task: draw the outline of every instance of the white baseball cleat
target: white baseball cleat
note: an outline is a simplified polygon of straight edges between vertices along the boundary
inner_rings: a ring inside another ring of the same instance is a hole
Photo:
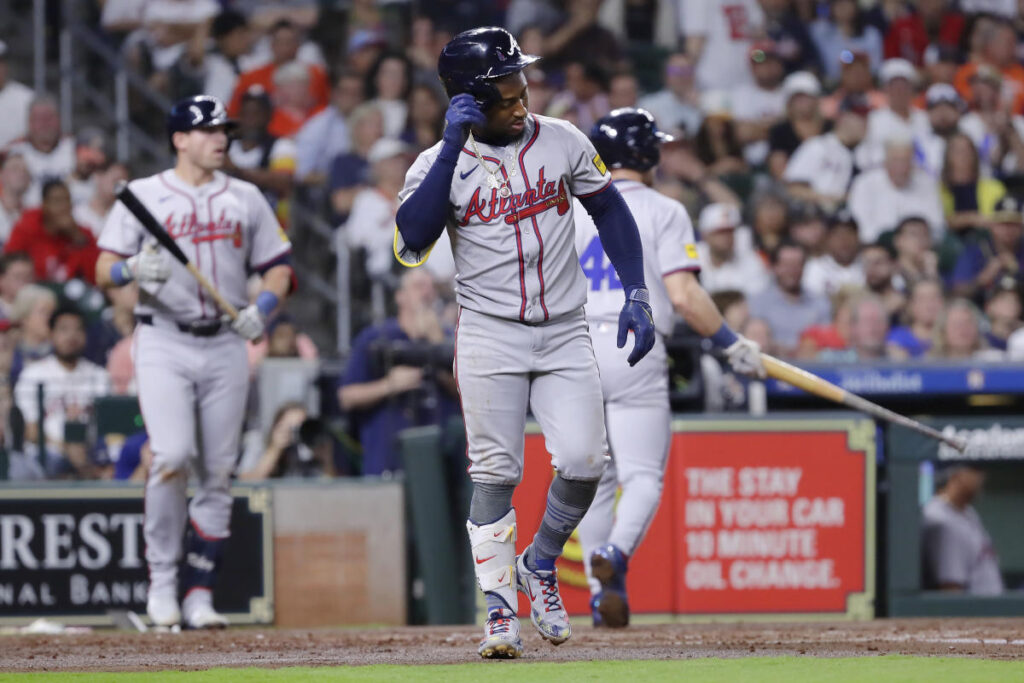
[[[228,627],[228,622],[226,618],[214,610],[212,603],[212,596],[209,590],[200,589],[191,591],[186,595],[183,605],[183,609],[186,627],[193,629],[218,629]]]
[[[171,594],[150,594],[147,599],[147,613],[154,627],[158,627],[169,628],[179,624],[181,620],[181,612],[175,595]]]
[[[511,609],[503,608],[494,608],[489,612],[487,621],[485,625],[485,633],[478,650],[481,657],[510,659],[519,657],[524,652],[520,636],[520,623],[516,615]]]
[[[518,590],[529,598],[531,605],[531,621],[542,636],[553,644],[558,645],[569,639],[571,635],[571,627],[568,616],[560,596],[557,581],[557,570],[546,571],[538,570],[534,571],[527,568],[524,559],[530,548],[529,546],[516,560]]]

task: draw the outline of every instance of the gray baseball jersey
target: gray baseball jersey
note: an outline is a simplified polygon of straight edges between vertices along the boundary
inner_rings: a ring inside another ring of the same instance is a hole
[[[697,272],[700,268],[692,222],[684,206],[637,181],[621,180],[615,183],[636,220],[643,247],[645,279],[650,295],[656,329],[663,335],[670,334],[673,320],[673,309],[662,279],[665,275],[682,270]],[[586,311],[588,320],[617,322],[624,296],[623,287],[602,247],[596,227],[588,214],[581,208],[575,213],[576,225],[575,242],[582,269],[588,284]]]
[[[607,169],[588,138],[573,125],[561,120],[530,114],[519,145],[495,147],[476,142],[487,171],[473,153],[472,144],[468,141],[457,163],[449,197],[450,209],[447,224],[456,266],[456,291],[459,304],[468,309],[516,321],[536,323],[559,318],[583,305],[587,297],[586,284],[573,247],[575,209],[571,198],[595,194],[606,188],[610,181]],[[408,172],[400,200],[408,197],[420,184],[439,154],[441,142],[420,154]],[[408,266],[425,261],[430,251],[416,252],[408,248],[397,228],[395,235],[395,257]],[[511,195],[505,198],[487,184],[488,169],[510,183]]]
[[[172,169],[131,182],[129,186],[192,262],[231,303],[240,308],[248,304],[247,281],[250,273],[286,254],[290,249],[290,244],[271,208],[255,185],[216,171],[212,181],[196,188],[179,179]],[[220,316],[215,303],[203,293],[194,277],[174,259],[169,259],[172,277],[159,287],[145,286],[141,292],[137,313],[161,315],[181,322]],[[129,257],[139,252],[148,234],[122,203],[118,202],[111,211],[98,242],[99,248]]]

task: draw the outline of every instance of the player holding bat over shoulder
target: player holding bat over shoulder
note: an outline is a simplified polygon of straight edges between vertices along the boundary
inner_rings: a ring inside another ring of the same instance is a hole
[[[144,534],[150,579],[147,612],[154,625],[168,627],[182,622],[193,628],[223,627],[228,621],[215,611],[212,593],[230,526],[230,474],[235,464],[248,387],[246,341],[262,337],[265,318],[280,306],[294,285],[289,243],[268,203],[256,186],[221,173],[235,121],[228,119],[222,102],[210,96],[195,96],[175,103],[167,117],[168,138],[177,160],[174,168],[129,183],[134,211],[120,201],[114,206],[97,242],[102,251],[96,266],[98,284],[106,289],[137,282],[140,290],[133,353],[140,404],[155,459],[146,485]],[[186,493],[189,461],[197,456],[201,463],[196,494],[188,504]],[[162,227],[188,263],[176,261],[156,240]],[[255,303],[248,305],[247,281],[252,272],[262,275],[262,286]],[[177,574],[186,522],[190,522],[183,574]],[[137,214],[148,211],[155,220],[144,226]],[[223,311],[214,301],[223,300]]]

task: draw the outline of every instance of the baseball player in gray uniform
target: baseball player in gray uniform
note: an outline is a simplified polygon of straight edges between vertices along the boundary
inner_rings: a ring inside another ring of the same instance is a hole
[[[140,289],[133,354],[140,404],[154,456],[146,487],[144,533],[150,578],[147,611],[155,626],[173,626],[184,618],[185,626],[196,628],[223,627],[227,622],[213,607],[212,593],[229,528],[232,500],[229,489],[231,471],[236,463],[249,379],[245,341],[261,337],[266,317],[285,299],[293,284],[289,242],[258,187],[221,173],[234,122],[227,118],[223,104],[214,97],[198,96],[176,103],[167,117],[170,143],[177,156],[175,168],[130,183],[133,191],[194,264],[230,303],[242,310],[229,325],[184,266],[149,244],[148,233],[122,203],[115,204],[100,236],[96,278],[102,287],[119,287],[136,280]],[[198,488],[189,505],[186,496],[189,462],[197,455]],[[251,273],[262,274],[262,288],[254,304],[248,305],[247,282]],[[178,573],[187,521],[191,523],[180,586]],[[179,589],[185,594],[179,608]]]
[[[456,292],[460,308],[454,369],[465,419],[473,494],[467,525],[477,578],[487,602],[486,630],[478,651],[484,657],[516,657],[523,653],[517,611],[517,589],[529,598],[532,623],[544,638],[557,645],[570,637],[571,629],[558,589],[554,562],[592,501],[607,461],[601,384],[583,310],[587,287],[574,249],[573,196],[593,217],[622,286],[616,344],[625,346],[630,330],[635,338],[627,362],[634,365],[652,348],[655,332],[643,270],[642,247],[636,225],[599,155],[585,135],[566,122],[529,113],[524,67],[538,58],[522,54],[511,34],[497,27],[462,32],[443,48],[438,72],[451,98],[443,140],[420,155],[407,174],[396,222],[395,254],[404,265],[420,265],[444,230],[448,230],[457,271]],[[517,558],[515,512],[510,503],[522,474],[525,422],[528,407],[541,425],[555,470],[543,519],[529,546]]]
[[[608,262],[600,234],[585,212],[576,211],[576,246],[589,284],[586,311],[600,372],[611,461],[602,478],[592,506],[579,527],[579,539],[584,551],[593,594],[591,605],[595,625],[618,627],[628,625],[629,612],[625,581],[628,560],[641,541],[658,507],[670,442],[670,414],[666,347],[662,338],[673,330],[673,310],[683,316],[690,326],[722,348],[735,370],[753,376],[765,376],[757,343],[731,332],[697,278],[699,264],[692,223],[682,205],[648,187],[660,155],[659,144],[672,138],[657,129],[653,116],[645,110],[628,108],[615,110],[597,122],[590,137],[611,171],[612,178],[637,221],[643,246],[645,279],[649,286],[657,335],[652,352],[632,368],[623,363],[624,355],[615,343],[617,312],[622,286]],[[616,506],[616,491],[622,490]]]

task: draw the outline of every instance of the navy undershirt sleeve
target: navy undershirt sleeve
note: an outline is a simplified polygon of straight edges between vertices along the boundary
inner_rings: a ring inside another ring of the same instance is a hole
[[[422,251],[428,248],[440,237],[446,226],[449,208],[449,199],[452,181],[460,148],[447,144],[443,144],[437,158],[416,190],[402,202],[396,216],[396,224],[407,247],[414,251]]]
[[[606,189],[580,200],[584,207],[593,219],[597,228],[601,243],[626,291],[627,298],[634,289],[645,287],[642,244],[634,218],[621,194],[613,185],[609,185]]]

